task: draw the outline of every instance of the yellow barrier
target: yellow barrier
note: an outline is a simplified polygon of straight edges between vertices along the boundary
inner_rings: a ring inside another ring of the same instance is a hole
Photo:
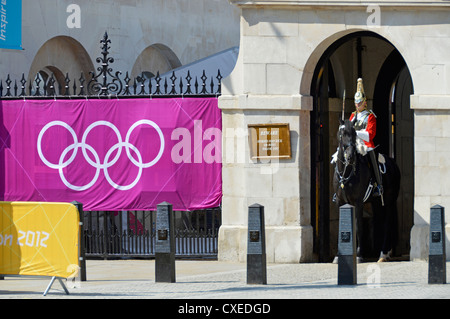
[[[0,202],[0,275],[20,275],[49,276],[61,278],[71,278],[79,268],[79,225],[80,219],[76,205],[65,203],[12,202]]]

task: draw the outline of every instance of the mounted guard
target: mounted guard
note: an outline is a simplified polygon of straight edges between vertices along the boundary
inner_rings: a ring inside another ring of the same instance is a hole
[[[335,166],[333,185],[336,194],[333,199],[339,207],[345,204],[349,204],[355,207],[357,238],[357,257],[360,262],[368,252],[368,245],[364,242],[363,209],[365,203],[371,203],[373,211],[374,227],[374,249],[381,251],[379,261],[387,261],[390,257],[390,252],[395,244],[396,238],[395,222],[397,214],[397,207],[396,203],[400,187],[400,170],[393,159],[379,154],[378,161],[375,155],[375,146],[373,140],[376,134],[376,117],[374,113],[367,109],[367,103],[362,79],[358,79],[355,97],[355,110],[349,120],[344,120],[344,109],[338,132],[338,150],[333,156],[332,162]],[[381,163],[383,168],[382,175],[377,161]],[[376,181],[376,188],[373,192],[374,182],[374,176]]]
[[[373,141],[376,135],[376,116],[373,111],[367,109],[367,102],[362,78],[357,79],[357,90],[354,96],[354,101],[356,110],[351,114],[350,119],[354,126],[357,136],[364,141],[365,149],[361,143],[358,147],[358,151],[363,155],[368,153],[370,158],[373,171],[377,184],[372,195],[382,197],[383,191],[382,181],[379,167],[375,152],[375,146]]]

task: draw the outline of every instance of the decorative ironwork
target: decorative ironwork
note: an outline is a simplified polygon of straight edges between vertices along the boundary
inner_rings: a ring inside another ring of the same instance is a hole
[[[100,65],[96,68],[97,73],[91,71],[87,79],[82,71],[78,80],[70,78],[69,74],[59,77],[52,73],[45,77],[39,72],[32,81],[27,81],[23,73],[19,81],[20,85],[14,79],[14,86],[9,73],[4,81],[0,79],[0,98],[22,98],[26,97],[37,98],[76,98],[94,96],[101,98],[107,98],[113,96],[128,97],[151,96],[217,96],[221,94],[221,86],[222,76],[219,69],[216,76],[207,74],[204,70],[200,77],[192,76],[192,72],[188,70],[187,75],[183,77],[177,74],[175,70],[163,75],[158,71],[155,77],[146,77],[144,73],[131,80],[128,71],[123,79],[121,79],[122,72],[118,71],[114,72],[111,66],[115,59],[109,55],[111,42],[106,31],[101,41],[101,56],[95,60]]]
[[[156,211],[131,211],[111,212],[85,211],[83,221],[83,236],[86,258],[121,258],[125,257],[154,258],[157,233],[155,228],[156,216]],[[175,230],[176,258],[217,258],[218,248],[218,231],[221,224],[221,207],[189,212],[174,211],[174,217],[178,222]]]
[[[102,64],[96,69],[99,73],[95,76],[94,72],[90,72],[92,78],[89,82],[88,87],[88,91],[93,93],[91,95],[107,95],[114,94],[119,95],[122,91],[122,82],[118,76],[122,74],[119,70],[113,76],[112,72],[114,71],[110,68],[109,64],[114,62],[114,58],[108,56],[110,47],[111,40],[108,37],[108,35],[106,31],[103,38],[100,42],[102,45],[102,57],[97,57],[96,62]],[[101,83],[97,82],[100,77],[102,79]],[[112,79],[112,82],[108,82],[108,77]]]

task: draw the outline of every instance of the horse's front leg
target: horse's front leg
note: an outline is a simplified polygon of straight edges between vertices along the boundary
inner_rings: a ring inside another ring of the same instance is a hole
[[[363,262],[363,258],[365,254],[364,242],[363,237],[364,239],[363,215],[363,203],[356,203],[355,208],[356,229],[357,245],[357,261],[358,263]]]

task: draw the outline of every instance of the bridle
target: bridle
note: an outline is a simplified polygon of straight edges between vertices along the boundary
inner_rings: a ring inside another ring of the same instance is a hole
[[[347,145],[343,145],[342,140],[343,135],[342,132],[344,129],[343,125],[339,129],[339,150],[335,166],[335,171],[339,178],[339,186],[343,189],[348,181],[356,172],[356,160],[350,161],[350,157],[347,152],[348,147],[352,147],[353,151],[355,148],[353,141]],[[345,165],[342,171],[339,171],[338,161]],[[349,173],[345,175],[349,166],[352,168]],[[344,160],[341,159],[339,155],[340,152],[342,152]]]

